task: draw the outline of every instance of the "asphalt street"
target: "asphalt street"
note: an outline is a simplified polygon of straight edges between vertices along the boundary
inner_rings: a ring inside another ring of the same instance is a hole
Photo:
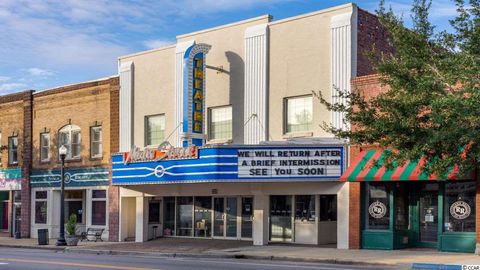
[[[303,263],[298,263],[278,261],[264,261],[241,259],[179,258],[161,257],[147,257],[116,255],[103,255],[68,253],[48,250],[28,249],[6,248],[0,248],[0,270],[44,270],[103,269],[136,270],[188,270],[193,269],[198,270],[202,269],[217,270],[254,270],[263,269],[267,270],[272,269],[278,270],[291,269],[318,270],[343,269],[350,269],[354,270],[367,269],[385,269],[385,267],[376,267],[327,264]]]

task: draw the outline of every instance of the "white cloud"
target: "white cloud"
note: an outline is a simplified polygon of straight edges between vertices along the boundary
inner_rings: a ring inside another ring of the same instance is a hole
[[[22,83],[2,83],[4,84],[0,84],[0,94],[5,94],[14,91],[20,90],[25,87],[26,87],[26,85]]]
[[[26,71],[32,76],[37,76],[46,77],[54,75],[54,71],[53,73],[52,71],[38,68],[30,68]]]
[[[4,76],[0,76],[0,82],[4,82],[10,80],[10,77]]]
[[[148,49],[154,49],[164,47],[170,45],[175,44],[175,41],[158,39],[154,39],[156,40],[148,40],[143,42],[144,46]]]

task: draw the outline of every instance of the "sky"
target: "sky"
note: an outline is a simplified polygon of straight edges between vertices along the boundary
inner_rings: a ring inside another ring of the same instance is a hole
[[[267,14],[272,15],[274,20],[290,17],[350,2],[341,0],[154,0],[0,0],[0,95],[30,89],[39,91],[64,85],[96,79],[117,74],[117,60],[120,56],[173,44],[177,35],[183,34]],[[431,19],[439,30],[449,29],[448,20],[455,16],[455,6],[452,0],[433,0]],[[387,0],[386,4],[394,9],[397,14],[402,14],[408,23],[409,14],[412,0]],[[355,2],[361,8],[374,12],[378,5],[378,0],[359,0]]]

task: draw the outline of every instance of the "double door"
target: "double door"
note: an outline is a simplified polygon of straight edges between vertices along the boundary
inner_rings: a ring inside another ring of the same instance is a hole
[[[252,237],[253,206],[253,197],[213,197],[213,206],[214,210],[213,217],[214,221],[213,228],[213,238],[219,238],[234,239],[245,238],[247,239]]]

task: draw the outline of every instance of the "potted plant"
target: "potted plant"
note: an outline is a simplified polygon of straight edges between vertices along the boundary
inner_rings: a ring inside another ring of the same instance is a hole
[[[75,214],[71,214],[66,224],[66,229],[67,235],[65,238],[66,242],[68,246],[76,246],[78,243],[78,238],[76,235],[77,217]]]

